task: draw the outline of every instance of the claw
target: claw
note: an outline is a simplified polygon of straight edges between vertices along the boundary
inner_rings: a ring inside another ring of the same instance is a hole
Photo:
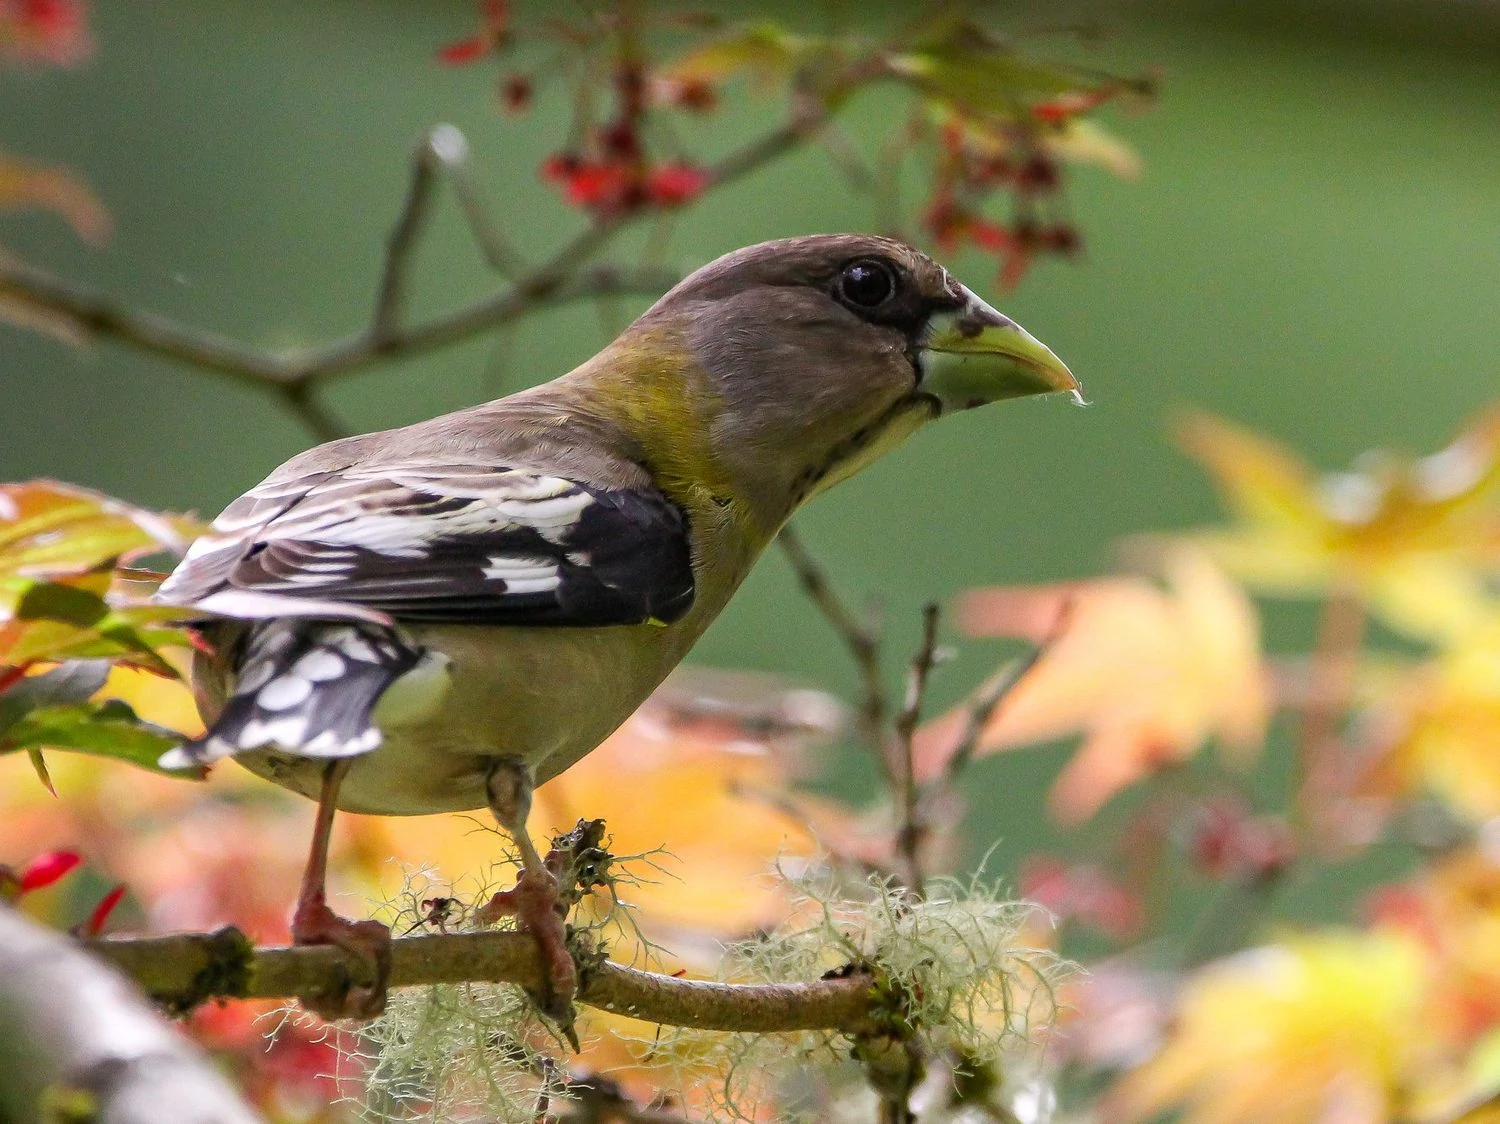
[[[541,959],[542,991],[534,996],[543,1013],[557,1023],[576,1051],[578,1043],[573,1026],[573,1004],[578,982],[577,968],[566,942],[566,928],[558,880],[551,871],[542,866],[521,870],[513,889],[498,892],[476,912],[475,918],[481,924],[491,924],[503,917],[514,917],[520,930],[530,933],[537,944]]]
[[[338,916],[321,901],[300,902],[292,923],[292,940],[297,945],[332,944],[354,954],[362,963],[363,971],[345,975],[340,986],[331,991],[299,997],[303,1007],[329,1022],[344,1019],[367,1020],[378,1016],[385,1007],[391,955],[391,932],[387,926],[375,920],[354,921]]]

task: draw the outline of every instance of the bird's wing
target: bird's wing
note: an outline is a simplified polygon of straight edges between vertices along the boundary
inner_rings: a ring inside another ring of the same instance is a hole
[[[676,620],[692,605],[694,586],[686,515],[652,487],[610,489],[513,467],[415,462],[274,477],[233,503],[191,550],[158,593],[158,600],[234,617],[325,616],[468,623],[596,626]]]

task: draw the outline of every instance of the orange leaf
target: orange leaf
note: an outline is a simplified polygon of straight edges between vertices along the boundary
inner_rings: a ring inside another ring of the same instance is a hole
[[[83,241],[98,245],[107,240],[111,231],[110,215],[103,204],[88,187],[66,170],[36,164],[0,154],[0,209],[37,208],[53,212],[66,221]]]
[[[0,484],[0,574],[22,574],[34,576],[80,575],[122,558],[165,550],[180,554],[203,527],[187,517],[159,514],[85,488],[47,480],[35,480],[22,483]]]
[[[674,677],[603,745],[537,792],[530,826],[538,841],[571,827],[580,818],[602,817],[608,825],[611,851],[617,855],[653,855],[651,861],[632,864],[644,880],[621,892],[637,908],[642,927],[697,969],[717,962],[717,942],[781,920],[785,898],[771,871],[778,858],[811,857],[818,849],[812,827],[773,794],[784,793],[799,746],[837,726],[838,705],[825,697],[772,684],[764,677],[693,670]],[[386,842],[374,850],[382,859],[393,853],[450,873],[481,871],[496,862],[504,845],[491,831],[476,831],[474,817],[452,816],[369,820]],[[798,804],[798,811],[822,811],[816,803]]]
[[[1000,707],[980,736],[979,749],[987,753],[1083,732],[1085,744],[1065,769],[1050,797],[1053,814],[1068,823],[1087,819],[1114,794],[1168,764],[1186,759],[1211,737],[1239,758],[1257,751],[1271,703],[1259,655],[1258,624],[1254,609],[1241,590],[1201,553],[1182,548],[1165,559],[1166,588],[1135,578],[1115,578],[1055,586],[974,590],[960,601],[958,617],[972,635],[1016,637],[1042,642],[1066,609],[1071,615],[1067,628]],[[967,715],[962,707],[926,726],[917,739],[918,770],[926,777],[938,772],[954,751]]]

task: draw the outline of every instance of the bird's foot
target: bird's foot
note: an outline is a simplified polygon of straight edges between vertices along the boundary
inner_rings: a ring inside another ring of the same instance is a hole
[[[385,1007],[390,966],[391,933],[388,926],[375,920],[353,921],[336,914],[319,898],[298,902],[291,926],[292,941],[298,945],[332,944],[358,957],[359,968],[344,973],[341,982],[330,990],[299,997],[303,1007],[329,1021],[344,1019],[368,1020],[379,1015]]]
[[[475,919],[482,925],[492,924],[503,917],[515,917],[517,928],[532,934],[541,956],[542,988],[534,997],[542,1011],[556,1023],[576,1050],[578,1043],[573,1026],[574,1017],[573,1002],[578,982],[578,970],[566,941],[565,910],[558,879],[545,865],[521,870],[514,888],[495,893],[490,901],[476,910]]]

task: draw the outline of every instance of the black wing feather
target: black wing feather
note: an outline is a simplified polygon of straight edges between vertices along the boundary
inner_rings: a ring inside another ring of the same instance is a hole
[[[594,626],[677,620],[692,606],[694,588],[688,523],[683,511],[654,489],[607,489],[503,467],[410,465],[383,472],[356,469],[264,485],[230,507],[162,588],[161,599],[230,613],[235,591],[358,606],[403,620],[432,622]],[[262,599],[246,616],[272,615]]]

